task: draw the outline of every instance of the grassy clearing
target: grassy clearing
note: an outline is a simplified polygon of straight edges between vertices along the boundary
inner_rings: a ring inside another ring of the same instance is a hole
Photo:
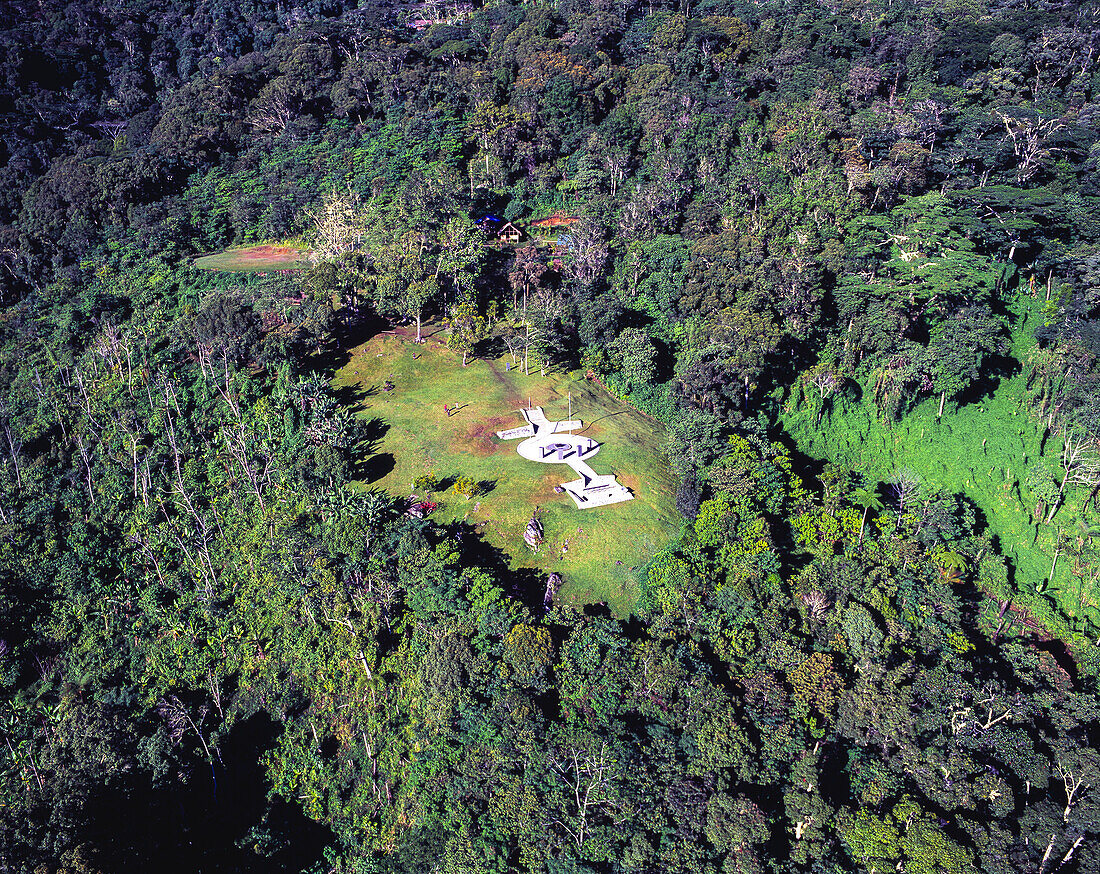
[[[1002,379],[990,397],[953,410],[949,408],[937,419],[938,397],[927,400],[900,422],[885,426],[868,398],[858,402],[844,399],[817,425],[816,410],[807,405],[784,415],[784,425],[806,455],[831,461],[863,473],[872,481],[884,482],[901,467],[914,471],[926,484],[966,496],[981,510],[1004,555],[1011,561],[1018,601],[1054,632],[1066,636],[1069,627],[1053,608],[1072,621],[1100,605],[1100,592],[1090,588],[1066,549],[1076,530],[1083,494],[1070,493],[1049,526],[1035,521],[1031,513],[1036,503],[1025,485],[1029,468],[1039,460],[1059,475],[1061,440],[1051,436],[1044,444],[1041,426],[1030,415],[1024,403],[1026,377],[1023,373]],[[1018,360],[1025,360],[1037,316],[1037,306],[1019,311],[1013,353]],[[1048,582],[1057,548],[1060,556],[1053,579]]]
[[[221,272],[251,273],[293,269],[299,269],[308,265],[308,250],[299,244],[289,243],[277,243],[230,249],[196,259],[194,266],[199,269]]]
[[[496,361],[474,360],[464,369],[459,358],[434,340],[418,346],[402,334],[381,334],[351,351],[351,361],[336,373],[333,384],[360,398],[360,416],[380,419],[387,428],[371,464],[370,482],[396,495],[410,495],[412,480],[429,471],[442,480],[463,475],[485,484],[485,493],[468,501],[450,490],[430,497],[442,503],[432,516],[441,523],[463,518],[476,526],[488,542],[505,550],[515,568],[537,568],[544,574],[555,570],[563,575],[562,599],[578,603],[605,602],[620,615],[629,613],[639,593],[639,572],[649,557],[679,531],[680,520],[674,506],[675,482],[664,458],[666,434],[662,425],[612,397],[601,387],[573,374],[523,375],[521,368],[507,369],[508,357]],[[549,418],[566,419],[570,392],[575,416],[584,420],[586,433],[604,444],[590,463],[599,473],[613,473],[636,494],[633,501],[590,510],[578,510],[566,495],[554,494],[553,486],[576,477],[566,465],[528,463],[515,452],[516,442],[498,442],[494,432],[524,424],[518,411],[529,404],[543,406]],[[535,555],[523,543],[523,531],[536,506],[545,531],[545,543]],[[443,404],[460,408],[448,418]],[[387,380],[395,386],[391,392],[382,390]]]

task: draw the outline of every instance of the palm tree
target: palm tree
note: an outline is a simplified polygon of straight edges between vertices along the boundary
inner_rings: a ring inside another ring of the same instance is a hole
[[[873,509],[877,512],[881,511],[884,506],[883,502],[878,498],[877,493],[878,484],[876,483],[872,489],[862,488],[855,490],[852,495],[852,500],[855,505],[863,507],[859,540],[860,546],[864,538],[866,517],[869,511]]]
[[[945,579],[951,582],[958,582],[961,578],[962,573],[966,570],[967,565],[965,557],[956,552],[945,550],[937,556],[937,562]]]
[[[371,532],[377,532],[386,518],[393,511],[393,500],[381,490],[375,488],[363,493],[359,509]]]

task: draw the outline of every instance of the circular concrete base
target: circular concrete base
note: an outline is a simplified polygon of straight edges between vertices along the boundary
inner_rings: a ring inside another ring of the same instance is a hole
[[[563,433],[552,433],[533,436],[520,443],[516,451],[527,460],[545,463],[567,463],[574,460],[586,460],[598,452],[599,444],[589,437]]]

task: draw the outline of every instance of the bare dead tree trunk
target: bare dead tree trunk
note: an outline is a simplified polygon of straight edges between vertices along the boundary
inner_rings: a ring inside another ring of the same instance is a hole
[[[13,438],[12,431],[10,424],[5,417],[3,428],[10,456],[15,470],[17,487],[22,487],[21,471],[19,461],[19,454],[22,448],[22,442]]]
[[[1055,838],[1055,834],[1052,832],[1045,851],[1038,868],[1039,874],[1043,874],[1052,851]]]
[[[160,564],[147,540],[143,536],[137,535],[131,535],[129,539],[133,543],[139,547],[144,555],[146,555],[152,563],[156,572],[159,582],[163,587],[165,583]]]
[[[1075,841],[1054,870],[1057,871],[1064,867],[1067,862],[1069,862],[1077,848],[1084,842],[1084,835],[1080,835]]]
[[[1051,569],[1048,579],[1048,583],[1053,583],[1054,575],[1057,563],[1061,553],[1061,546],[1056,547]]]
[[[223,429],[223,434],[229,451],[249,482],[262,511],[266,513],[266,506],[263,496],[262,488],[270,471],[271,463],[268,459],[262,472],[257,472],[249,461],[245,428],[243,424],[239,424],[237,433],[232,435],[228,429]]]
[[[240,423],[242,418],[239,404],[233,396],[233,388],[228,363],[228,349],[222,349],[223,367],[223,372],[224,388],[221,384],[217,387],[219,392],[233,413],[238,423]]]
[[[77,442],[80,452],[84,468],[87,488],[89,495],[90,503],[94,506],[96,505],[89,456],[83,440],[81,436],[77,435]]]
[[[1063,812],[1063,822],[1068,823],[1069,814],[1077,792],[1083,787],[1088,788],[1090,784],[1086,783],[1083,777],[1074,775],[1063,767],[1059,766],[1058,776],[1062,779],[1063,784],[1066,795],[1066,805]]]

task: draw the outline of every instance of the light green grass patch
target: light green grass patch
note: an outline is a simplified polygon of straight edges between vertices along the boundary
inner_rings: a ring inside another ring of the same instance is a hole
[[[252,273],[303,268],[307,266],[309,250],[301,244],[292,243],[273,243],[230,249],[195,259],[194,266],[199,269],[221,272]]]
[[[521,368],[506,369],[509,357],[494,361],[474,360],[465,369],[456,355],[432,339],[420,346],[397,334],[383,334],[350,351],[351,361],[336,374],[332,384],[363,392],[360,416],[380,419],[388,426],[372,462],[380,472],[392,462],[393,468],[371,483],[401,497],[413,493],[412,482],[419,474],[431,472],[441,479],[462,475],[490,485],[486,493],[468,500],[450,491],[433,495],[417,494],[442,502],[432,517],[442,523],[464,518],[490,542],[510,555],[513,567],[538,568],[544,575],[557,570],[564,578],[560,599],[580,604],[605,602],[620,615],[629,614],[639,594],[639,573],[647,560],[679,531],[680,520],[675,508],[675,479],[665,460],[665,427],[615,398],[600,386],[573,374],[523,375]],[[567,465],[532,463],[516,454],[517,441],[499,442],[494,432],[523,425],[519,410],[527,405],[542,406],[550,419],[567,419],[570,392],[574,417],[584,420],[583,432],[603,444],[589,464],[599,473],[613,473],[634,492],[635,500],[589,510],[578,510],[566,494],[555,494],[553,486],[576,478]],[[523,531],[537,506],[546,538],[537,554],[524,545]],[[460,408],[448,418],[443,404]],[[387,380],[395,385],[391,392],[382,391]]]
[[[897,423],[884,424],[866,394],[860,403],[838,399],[835,409],[818,423],[815,406],[808,404],[785,413],[782,421],[802,452],[861,472],[872,482],[885,482],[902,467],[915,472],[926,485],[965,495],[980,509],[1001,550],[1014,567],[1017,599],[1051,631],[1067,638],[1068,627],[1052,608],[1056,608],[1073,626],[1088,606],[1100,605],[1100,592],[1089,586],[1066,552],[1067,538],[1072,538],[1086,491],[1069,489],[1066,501],[1048,526],[1032,517],[1035,500],[1026,486],[1029,467],[1040,462],[1060,478],[1061,439],[1052,435],[1044,442],[1042,425],[1031,416],[1025,402],[1026,374],[1020,373],[1002,380],[990,397],[954,410],[949,405],[941,419],[937,417],[939,398],[931,397]],[[1014,335],[1013,354],[1025,361],[1035,323],[1034,302],[1023,300]]]

